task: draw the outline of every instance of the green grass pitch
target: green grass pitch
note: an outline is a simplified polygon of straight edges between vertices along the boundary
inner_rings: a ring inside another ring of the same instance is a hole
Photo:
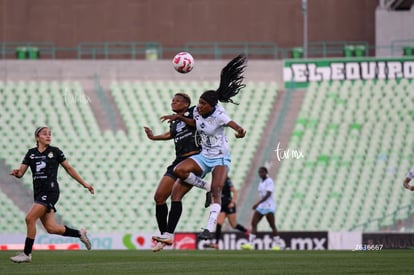
[[[34,251],[32,263],[16,264],[10,261],[9,257],[15,255],[16,251],[0,251],[0,274],[101,274],[188,274],[321,274],[408,274],[413,272],[413,264],[414,250],[393,250],[371,251],[235,251],[217,251],[213,250],[205,251],[176,251],[172,250],[155,253],[151,251],[115,251]]]

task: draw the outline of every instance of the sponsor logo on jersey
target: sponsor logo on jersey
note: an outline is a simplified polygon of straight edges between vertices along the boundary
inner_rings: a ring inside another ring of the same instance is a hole
[[[186,128],[186,123],[182,121],[181,121],[177,123],[176,126],[176,130],[178,133],[182,131]]]

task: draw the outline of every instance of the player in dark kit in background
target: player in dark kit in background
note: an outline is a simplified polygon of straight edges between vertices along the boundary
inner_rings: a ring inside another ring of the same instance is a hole
[[[51,130],[47,127],[38,127],[35,132],[37,147],[28,150],[19,169],[15,169],[10,172],[10,175],[20,178],[24,175],[29,166],[32,172],[33,180],[34,204],[25,219],[27,227],[27,235],[24,247],[24,251],[20,254],[10,258],[13,262],[20,263],[31,261],[31,255],[36,233],[36,222],[39,218],[47,232],[51,234],[56,234],[68,237],[79,237],[89,251],[91,249],[91,245],[84,229],[76,230],[63,225],[56,224],[55,215],[56,210],[55,205],[58,200],[60,192],[57,180],[57,175],[59,164],[63,166],[66,171],[69,175],[83,186],[88,189],[91,194],[94,194],[94,188],[83,180],[72,166],[68,162],[63,152],[57,147],[50,146],[51,140]]]
[[[159,230],[162,236],[167,230],[167,224],[168,208],[166,201],[171,194],[173,186],[178,177],[173,172],[174,167],[183,160],[191,156],[199,153],[200,149],[195,140],[195,122],[193,119],[193,111],[194,107],[190,108],[191,102],[190,97],[184,93],[176,93],[173,98],[171,104],[172,111],[177,114],[161,116],[161,120],[170,122],[170,130],[163,134],[154,136],[151,129],[147,127],[144,128],[148,138],[152,140],[167,140],[174,139],[176,158],[171,165],[167,167],[167,171],[161,179],[156,190],[154,197],[156,204],[156,217]],[[207,192],[205,205],[208,207],[210,203],[209,201],[210,197],[209,192],[210,185],[204,181],[200,181],[193,185],[206,190]],[[161,251],[166,244],[159,242],[151,249],[155,252]],[[180,208],[179,203],[174,203],[170,206],[173,208]],[[170,215],[169,219],[175,218]]]
[[[223,187],[221,196],[222,206],[221,211],[217,219],[216,229],[215,234],[215,242],[210,245],[211,248],[219,249],[219,241],[221,238],[221,234],[222,226],[226,218],[227,218],[232,228],[240,231],[246,233],[247,237],[249,235],[249,231],[243,226],[237,223],[236,206],[237,195],[237,191],[232,182],[230,178],[231,177],[227,177]]]

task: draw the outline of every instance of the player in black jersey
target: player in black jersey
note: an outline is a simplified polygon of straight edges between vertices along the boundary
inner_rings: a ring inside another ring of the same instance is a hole
[[[66,171],[69,175],[83,186],[88,189],[91,194],[94,194],[94,188],[83,180],[72,166],[68,162],[63,152],[57,147],[50,146],[51,140],[51,130],[47,127],[40,127],[35,130],[36,147],[28,150],[19,169],[15,169],[10,172],[10,175],[20,178],[24,175],[28,167],[31,169],[33,180],[34,204],[26,216],[27,234],[24,247],[24,251],[20,254],[9,259],[17,263],[30,262],[32,249],[36,233],[36,223],[39,218],[47,232],[51,234],[56,234],[69,237],[79,237],[88,250],[92,248],[85,229],[78,230],[70,228],[64,225],[60,225],[56,223],[55,214],[56,210],[55,205],[58,201],[60,192],[57,180],[57,175],[59,164],[63,166]]]
[[[173,172],[174,167],[183,160],[191,156],[199,153],[200,149],[195,139],[195,134],[196,130],[195,123],[193,119],[193,111],[194,107],[190,107],[191,103],[190,97],[184,93],[176,93],[173,98],[171,104],[172,111],[176,114],[162,116],[160,121],[166,121],[170,122],[170,130],[164,134],[156,135],[153,134],[151,129],[147,127],[144,127],[147,137],[152,140],[167,140],[174,139],[176,157],[174,161],[168,166],[166,171],[159,183],[154,196],[154,199],[156,203],[156,218],[161,237],[167,230],[167,219],[175,219],[175,217],[168,216],[168,208],[166,201],[171,194],[173,186],[177,179],[177,177]],[[165,244],[160,242],[158,242],[153,248],[154,253],[162,250]],[[170,208],[177,208],[181,214],[182,208],[181,202],[173,202]],[[200,185],[194,184],[196,186],[209,191],[209,186],[207,182],[203,181]],[[209,194],[207,193],[206,199],[210,198]]]
[[[221,197],[222,205],[221,211],[217,219],[216,229],[215,234],[215,243],[211,243],[211,247],[217,249],[219,248],[219,241],[221,237],[221,232],[222,226],[226,218],[227,218],[232,228],[236,229],[249,235],[249,231],[243,226],[237,223],[236,209],[237,191],[234,186],[230,178],[231,177],[227,177],[224,184],[222,191]]]

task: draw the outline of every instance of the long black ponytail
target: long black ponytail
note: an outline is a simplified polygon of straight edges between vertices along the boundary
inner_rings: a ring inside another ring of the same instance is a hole
[[[247,61],[246,56],[241,54],[234,58],[222,69],[220,78],[220,82],[219,86],[217,90],[210,90],[203,93],[200,97],[208,102],[211,106],[215,106],[218,102],[218,101],[226,103],[230,102],[231,103],[238,105],[238,103],[234,102],[231,98],[238,94],[246,85],[243,82],[244,78],[243,74],[245,70]]]

